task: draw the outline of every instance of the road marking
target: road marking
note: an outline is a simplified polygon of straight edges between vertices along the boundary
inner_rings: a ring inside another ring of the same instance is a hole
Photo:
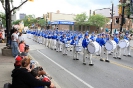
[[[133,70],[133,67],[128,66],[115,62],[110,60],[110,63],[118,66],[121,67],[131,70]],[[97,58],[95,59],[99,59],[97,57],[99,56],[94,56],[92,56]],[[104,57],[103,59],[105,59]]]
[[[69,71],[65,68],[53,60],[49,57],[38,50],[36,51],[38,52],[44,56],[52,62],[58,66],[62,69],[64,70],[71,75],[84,84],[88,87],[91,88],[95,88],[93,87],[89,84],[84,81],[80,78],[75,75],[71,72]]]
[[[131,70],[133,70],[133,68],[125,65],[121,64],[111,61],[109,62],[111,63],[121,67]]]

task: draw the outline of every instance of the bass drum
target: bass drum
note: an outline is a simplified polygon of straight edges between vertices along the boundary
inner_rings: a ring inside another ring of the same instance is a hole
[[[110,51],[115,49],[117,45],[115,41],[111,40],[110,40],[106,42],[105,46],[106,50]]]
[[[120,39],[118,46],[121,48],[127,48],[129,45],[129,41],[125,39],[121,40]]]
[[[90,42],[88,45],[87,50],[88,48],[89,53],[93,54],[98,52],[100,48],[99,49],[100,45],[96,42]]]
[[[133,40],[130,40],[130,47],[133,47]]]

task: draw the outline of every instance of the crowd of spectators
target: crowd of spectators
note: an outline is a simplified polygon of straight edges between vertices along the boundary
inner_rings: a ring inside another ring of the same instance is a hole
[[[12,81],[11,88],[43,88],[47,86],[49,88],[55,88],[54,84],[51,81],[52,78],[48,76],[41,66],[37,66],[35,63],[34,65],[35,61],[31,61],[31,59],[28,55],[29,49],[30,49],[29,45],[27,45],[25,41],[22,33],[19,33],[17,29],[13,28],[11,31],[12,33],[10,35],[9,44],[11,45],[12,53],[12,54],[15,59],[13,72],[12,70]]]

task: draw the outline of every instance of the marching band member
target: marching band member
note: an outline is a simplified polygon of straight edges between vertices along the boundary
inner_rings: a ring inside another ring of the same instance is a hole
[[[51,48],[51,39],[52,37],[50,33],[48,35],[48,48]]]
[[[52,37],[52,44],[51,48],[54,50],[56,50],[56,40],[57,36],[55,32]]]
[[[45,36],[45,47],[48,47],[48,33],[46,33]]]
[[[89,59],[89,65],[92,66],[93,66],[91,58],[92,58],[92,53],[91,55],[87,49],[87,47],[89,43],[90,42],[88,37],[89,37],[88,33],[86,33],[84,38],[82,42],[83,52],[83,64],[86,65],[86,61],[85,58],[86,60],[86,55],[88,55]]]
[[[45,32],[43,32],[42,37],[43,37],[43,41],[42,44],[45,45],[46,40],[45,36],[46,36]]]
[[[78,57],[78,52],[76,51],[76,47],[78,44],[78,40],[77,36],[74,36],[74,38],[70,44],[73,45],[73,60],[79,60]]]
[[[60,33],[57,34],[56,43],[56,50],[57,52],[61,52],[61,38]]]
[[[104,33],[103,35],[102,33],[102,38],[100,40],[100,44],[102,48],[102,50],[104,53],[107,52],[107,54],[109,53],[105,50],[105,44],[107,40]],[[101,56],[100,61],[105,61],[103,59],[102,58],[102,51],[100,55]],[[106,61],[105,59],[106,62],[109,62],[108,57],[107,55]]]
[[[63,44],[62,43],[62,48],[63,50],[62,51],[63,55],[67,55],[66,51],[67,53],[67,39],[66,34],[63,34],[62,40],[61,40]]]
[[[114,51],[113,58],[118,59],[116,58],[121,59],[121,49],[118,45],[120,40],[119,38],[119,34],[116,34],[116,36],[114,36],[114,41],[116,42],[117,46],[115,50]]]
[[[131,49],[130,44],[127,48],[128,55],[126,56],[131,57],[132,57],[130,53],[131,51]],[[128,38],[129,38],[129,42],[133,39],[132,34],[130,34]]]
[[[129,41],[129,36],[128,38],[129,34],[130,33],[126,33],[124,36],[124,40],[125,39]],[[131,47],[129,46],[126,48],[124,48],[124,55],[122,56],[126,56],[126,52],[128,48],[129,49],[128,47]],[[130,54],[129,56],[131,56]]]
[[[100,39],[101,39],[100,35],[97,35],[96,42],[100,45]],[[100,56],[101,52],[101,46],[99,47],[99,49],[100,47],[99,52],[96,53],[96,56]]]

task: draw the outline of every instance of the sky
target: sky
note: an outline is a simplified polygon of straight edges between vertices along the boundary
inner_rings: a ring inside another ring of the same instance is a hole
[[[56,12],[58,10],[61,12],[59,13],[75,14],[79,14],[83,12],[87,12],[85,13],[89,14],[89,10],[94,10],[98,9],[107,8],[111,7],[111,1],[114,3],[114,6],[117,6],[119,1],[119,0],[34,0],[34,2],[29,2],[29,1],[24,4],[17,12],[17,14],[20,13],[24,13],[28,15],[30,14],[34,14],[37,17],[44,16],[42,15],[48,12]],[[14,0],[14,6],[18,6],[19,5],[21,0]],[[1,5],[1,2],[0,5],[0,11],[4,11]]]

